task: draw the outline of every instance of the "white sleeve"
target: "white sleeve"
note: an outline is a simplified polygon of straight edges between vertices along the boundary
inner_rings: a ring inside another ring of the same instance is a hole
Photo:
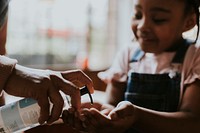
[[[116,56],[113,63],[109,69],[103,72],[98,73],[98,77],[106,83],[108,83],[112,81],[113,80],[121,82],[125,82],[127,79],[128,67],[129,63],[128,59],[129,61],[129,47],[125,47],[119,51]]]
[[[183,85],[189,84],[193,82],[197,79],[200,79],[200,48],[194,45],[190,46],[186,54],[185,59],[183,66]]]

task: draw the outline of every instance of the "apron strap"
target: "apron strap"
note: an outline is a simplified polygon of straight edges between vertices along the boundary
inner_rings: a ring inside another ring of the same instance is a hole
[[[145,54],[144,51],[142,51],[139,47],[133,55],[130,61],[130,64],[132,62],[136,62],[140,60],[144,55]]]

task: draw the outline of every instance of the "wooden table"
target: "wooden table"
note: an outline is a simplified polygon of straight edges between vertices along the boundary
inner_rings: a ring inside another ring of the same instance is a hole
[[[28,130],[23,132],[26,133],[80,133],[80,132],[65,124],[54,124],[49,126],[47,125],[39,126]]]

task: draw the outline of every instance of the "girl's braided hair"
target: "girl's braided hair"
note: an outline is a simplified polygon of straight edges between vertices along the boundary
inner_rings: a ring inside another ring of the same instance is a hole
[[[196,16],[197,31],[197,34],[195,42],[195,44],[198,39],[199,34],[200,30],[199,32],[200,29],[199,18],[200,13],[199,12],[200,0],[185,0],[186,2],[186,12],[188,12],[189,10],[189,12],[193,10],[195,12]]]

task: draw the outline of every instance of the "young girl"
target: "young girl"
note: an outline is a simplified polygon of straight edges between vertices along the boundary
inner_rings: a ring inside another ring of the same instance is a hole
[[[85,114],[81,118],[84,130],[91,132],[117,133],[118,132],[145,133],[199,133],[200,131],[200,75],[200,49],[194,43],[183,38],[182,34],[191,29],[197,24],[198,28],[197,37],[199,30],[199,0],[134,0],[134,14],[132,22],[132,30],[137,41],[133,45],[128,47],[120,52],[111,68],[105,72],[99,74],[100,78],[108,84],[107,92],[108,96],[108,104],[117,105],[114,109],[112,107],[108,108],[106,106],[99,104],[95,104],[93,108],[88,107],[88,104],[83,106],[91,109],[83,109],[82,113]],[[64,111],[64,119],[67,115]],[[80,128],[80,124],[79,126],[75,124],[74,126]]]

